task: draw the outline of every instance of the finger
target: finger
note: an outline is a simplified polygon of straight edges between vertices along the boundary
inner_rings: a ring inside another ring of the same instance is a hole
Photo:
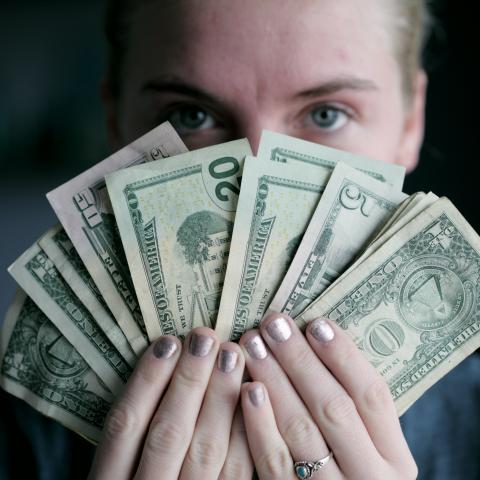
[[[249,449],[245,426],[241,408],[238,404],[233,420],[227,455],[220,475],[218,480],[251,480],[253,475],[254,468],[253,464],[253,460]]]
[[[157,479],[160,471],[163,478],[178,478],[183,461],[192,437],[197,419],[216,358],[218,347],[218,341],[214,331],[204,327],[193,330],[186,340],[183,353],[177,364],[169,386],[151,422],[137,472],[137,479]]]
[[[241,402],[248,441],[258,476],[262,480],[280,479],[293,480],[297,477],[293,473],[293,461],[287,445],[283,439],[277,427],[274,414],[265,387],[260,382],[247,383],[242,386]]]
[[[403,464],[407,461],[413,461],[411,454],[402,431],[392,396],[387,384],[380,374],[369,362],[365,356],[357,347],[351,338],[342,331],[336,324],[325,319],[317,319],[309,324],[307,331],[307,338],[314,351],[337,379],[343,386],[353,400],[374,444],[382,456],[389,462]]]
[[[373,443],[352,399],[343,387],[326,368],[312,349],[304,336],[289,316],[282,314],[274,313],[267,316],[261,326],[262,333],[273,353],[293,384],[296,390],[307,406],[330,448],[334,453],[337,464],[346,477],[367,478],[380,465],[385,463]],[[355,368],[349,364],[347,368]]]
[[[244,358],[240,347],[233,343],[223,343],[220,347],[216,366],[213,370],[194,432],[180,475],[180,480],[198,480],[198,478],[213,479],[217,478],[225,461],[234,413],[239,398],[242,376],[244,369]]]
[[[127,479],[131,478],[143,444],[143,440],[158,403],[171,377],[180,355],[181,343],[174,337],[166,336],[159,339],[147,349],[139,361],[124,390],[111,409],[106,421],[89,478],[99,479],[106,478]]]
[[[268,390],[270,399],[272,404],[278,428],[290,451],[295,461],[309,459],[318,460],[327,456],[330,450],[313,418],[284,371],[272,354],[266,347],[257,330],[251,330],[242,336],[239,343],[244,349],[247,367],[253,379],[262,382]],[[329,466],[331,478],[339,478],[341,473],[333,460]]]

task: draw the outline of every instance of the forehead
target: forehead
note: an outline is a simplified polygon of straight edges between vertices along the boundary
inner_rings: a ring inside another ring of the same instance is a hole
[[[137,11],[132,20],[129,52],[138,69],[133,75],[139,79],[147,66],[150,74],[173,74],[221,88],[228,81],[230,90],[239,84],[243,90],[246,85],[261,91],[275,86],[288,88],[307,84],[357,72],[375,77],[381,77],[384,70],[394,67],[382,2],[378,0],[188,0],[167,1],[146,2]]]

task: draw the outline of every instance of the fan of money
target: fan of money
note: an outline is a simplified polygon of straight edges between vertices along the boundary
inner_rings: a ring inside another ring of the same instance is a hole
[[[221,340],[236,340],[248,329],[257,327],[268,310],[286,312],[302,327],[317,316],[326,316],[341,325],[388,383],[400,416],[434,383],[480,346],[480,316],[479,312],[480,238],[448,199],[421,192],[409,196],[401,192],[405,173],[403,168],[264,130],[256,158],[245,139],[188,152],[175,130],[167,122],[46,195],[61,223],[46,232],[8,268],[20,288],[4,320],[0,345],[0,383],[4,389],[92,441],[97,443],[109,408],[130,375],[139,356],[149,343],[165,333],[183,337],[195,326],[214,327]]]

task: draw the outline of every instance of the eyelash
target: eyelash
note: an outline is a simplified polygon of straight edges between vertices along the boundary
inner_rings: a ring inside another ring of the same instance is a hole
[[[214,128],[221,124],[218,119],[217,115],[211,113],[209,109],[203,107],[193,103],[181,103],[170,104],[156,119],[157,123],[159,123],[168,120],[179,133],[189,133],[206,129],[206,128],[191,128],[179,125],[177,122],[183,120],[180,118],[176,120],[172,117],[175,115],[180,116],[184,113],[188,113],[189,109],[191,111],[204,112],[207,118],[212,119],[215,125],[207,128]]]
[[[307,119],[303,122],[311,123],[313,128],[318,129],[326,133],[335,132],[340,129],[345,125],[352,119],[354,118],[354,112],[350,109],[344,106],[339,106],[338,104],[330,103],[322,103],[313,106],[309,106],[301,115],[302,119]],[[315,112],[321,110],[334,112],[338,115],[343,115],[343,121],[340,126],[333,127],[322,127],[315,122],[312,118]]]
[[[218,120],[218,116],[212,113],[208,109],[193,103],[180,103],[170,104],[163,114],[156,119],[160,123],[168,119],[179,133],[191,133],[217,127],[223,124]],[[299,115],[302,126],[306,126],[327,133],[333,133],[340,129],[354,117],[354,112],[350,109],[346,107],[331,103],[323,103],[305,108]],[[190,127],[178,124],[183,120],[181,118],[173,119],[174,115],[180,116],[189,113],[193,112],[203,112],[206,119],[214,122],[212,126],[205,127],[201,124],[200,128]],[[343,115],[343,122],[340,126],[330,127],[322,127],[313,119],[313,115],[320,110],[334,112],[338,115]]]

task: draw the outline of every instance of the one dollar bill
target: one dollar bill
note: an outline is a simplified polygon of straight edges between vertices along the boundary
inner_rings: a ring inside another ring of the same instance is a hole
[[[58,226],[51,229],[41,237],[38,244],[55,266],[73,292],[87,309],[95,320],[97,324],[131,367],[135,366],[137,358],[124,334],[112,316],[99,291],[73,246],[71,241],[62,227]]]
[[[120,354],[113,344],[99,327],[95,320],[61,276],[53,263],[42,249],[35,243],[14,262],[8,270],[22,288],[82,356],[92,369],[96,372],[112,393],[117,394],[127,381],[132,371],[132,367],[128,363]]]
[[[79,255],[96,284],[110,310],[125,334],[135,352],[139,355],[147,347],[148,341],[142,316],[117,229],[104,178],[109,173],[132,166],[186,152],[186,148],[170,124],[166,123],[161,125],[83,173],[47,194],[48,199]]]
[[[445,197],[436,202],[408,224],[357,267],[340,280],[295,319],[302,328],[306,323],[320,316],[328,317],[346,331],[384,378],[389,386],[400,415],[431,386],[467,356],[480,346],[480,302],[479,291],[480,269],[480,238],[451,203]]]
[[[19,291],[6,316],[0,336],[0,385],[9,393],[24,400],[41,413],[57,421],[93,442],[99,441],[106,416],[115,398],[82,357],[38,307],[23,291]]]

